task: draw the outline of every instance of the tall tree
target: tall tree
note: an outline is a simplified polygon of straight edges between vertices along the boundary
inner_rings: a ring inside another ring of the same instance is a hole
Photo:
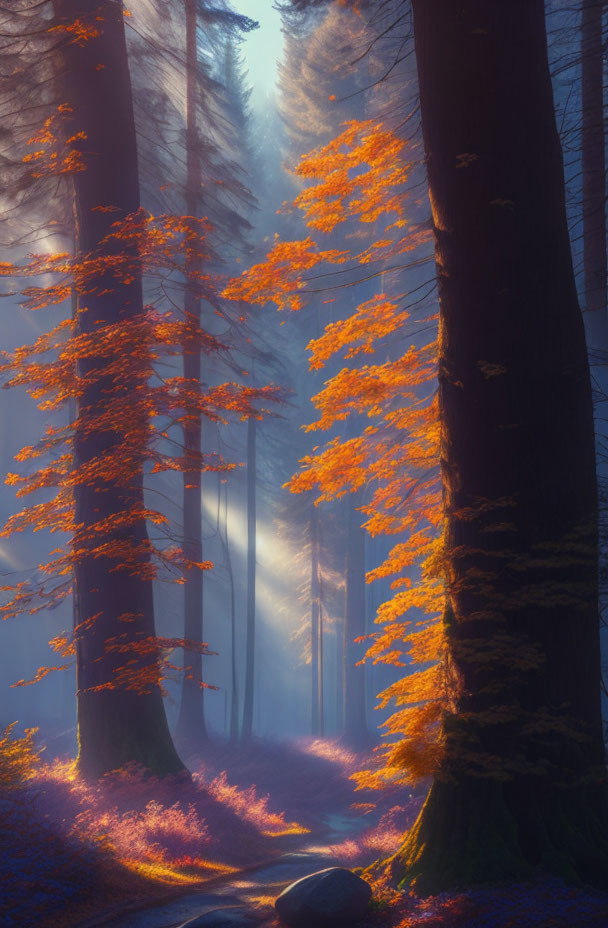
[[[360,117],[366,111],[369,61],[361,62],[361,50],[371,41],[373,33],[357,13],[339,4],[331,4],[328,9],[312,15],[287,17],[285,61],[280,69],[281,87],[281,110],[289,143],[286,153],[289,162],[295,164],[311,148],[331,139],[341,123]],[[366,738],[364,670],[357,664],[364,650],[353,640],[366,634],[365,567],[365,531],[360,527],[365,518],[357,511],[357,501],[349,497],[340,504],[344,511],[344,535],[341,541],[344,551],[345,598],[342,640],[337,652],[341,663],[338,669],[339,730],[354,744],[361,744]],[[318,338],[324,324],[352,311],[351,303],[346,292],[337,294],[329,301],[330,309],[321,304],[309,318],[308,337]],[[312,669],[314,700],[318,705],[320,672],[317,667],[319,648],[322,644],[317,629],[316,608],[312,602]],[[364,236],[366,227],[353,222],[351,228],[336,237],[336,244],[345,240],[349,233]],[[308,374],[307,388],[312,394],[316,387],[315,375]],[[313,712],[313,733],[317,728],[318,707]],[[376,281],[368,283],[370,295],[374,292]],[[370,237],[374,228],[368,225],[367,230]]]
[[[252,738],[253,724],[255,681],[256,583],[256,566],[257,514],[256,500],[257,496],[257,464],[256,460],[257,444],[257,420],[251,416],[247,423],[247,454],[246,458],[247,474],[247,573],[246,596],[246,629],[244,697],[241,736],[244,741]]]
[[[76,634],[78,705],[79,768],[86,774],[99,775],[135,760],[163,775],[184,769],[171,741],[158,683],[144,694],[113,688],[116,671],[125,656],[108,652],[107,642],[112,639],[138,644],[155,638],[152,581],[145,571],[148,538],[144,513],[143,484],[144,440],[140,459],[132,460],[129,472],[101,487],[95,479],[80,482],[74,487],[77,548],[79,536],[108,530],[104,527],[130,510],[134,517],[125,521],[113,541],[139,551],[139,572],[121,569],[121,554],[104,557],[81,554],[75,565],[80,627]],[[139,211],[139,176],[129,70],[125,42],[122,3],[105,0],[54,0],[59,28],[79,21],[91,29],[84,43],[65,39],[62,44],[66,94],[72,109],[73,134],[82,133],[75,148],[81,153],[87,169],[74,175],[77,247],[79,254],[99,256],[101,270],[86,294],[78,293],[77,334],[85,335],[138,318],[143,312],[141,272],[117,279],[111,268],[112,256],[129,250],[129,244],[112,237],[112,225]],[[136,402],[144,361],[134,356],[128,376],[104,373],[105,357],[95,356],[79,360],[78,374],[85,385],[79,400],[74,442],[75,464],[94,467],[125,444],[125,430],[146,432],[145,410]],[[117,394],[134,395],[132,421],[92,431],[87,422],[87,413],[108,411]],[[155,671],[159,653],[155,649],[134,658],[144,672]]]
[[[316,735],[322,735],[324,726],[323,711],[323,641],[321,584],[320,567],[319,521],[317,509],[313,506],[310,511],[309,524],[310,548],[310,640],[311,662],[311,734]]]
[[[186,214],[197,218],[201,207],[201,144],[198,133],[197,118],[199,88],[199,77],[197,0],[185,0],[186,56]],[[183,428],[184,455],[187,465],[183,475],[183,500],[184,550],[187,557],[194,565],[203,562],[202,525],[202,432],[200,415],[192,413],[186,419]],[[187,655],[189,667],[183,681],[177,730],[182,737],[204,740],[206,736],[202,660],[201,654]],[[184,635],[188,640],[203,641],[203,570],[192,565],[186,572],[184,588]],[[185,315],[200,327],[202,301],[199,281],[203,265],[201,253],[195,236],[186,255],[185,277],[186,283],[184,305]],[[196,340],[190,340],[183,348],[183,371],[185,380],[198,387],[201,377],[201,352]]]
[[[344,659],[344,681],[343,685],[344,699],[344,735],[349,743],[360,746],[367,741],[365,668],[359,664],[363,656],[360,645],[355,640],[366,635],[365,533],[362,525],[363,517],[358,508],[362,501],[360,492],[347,498],[346,560],[346,587],[343,649]]]
[[[450,676],[455,683],[452,707],[443,720],[444,754],[424,807],[395,862],[396,872],[424,892],[472,882],[524,874],[539,866],[569,878],[605,880],[608,849],[604,756],[601,727],[597,578],[597,506],[591,394],[582,321],[576,296],[565,215],[562,160],[553,111],[542,0],[472,0],[465,8],[448,0],[412,0],[423,131],[433,218],[440,300],[439,385],[442,473],[446,525],[445,558],[447,604],[444,618]]]

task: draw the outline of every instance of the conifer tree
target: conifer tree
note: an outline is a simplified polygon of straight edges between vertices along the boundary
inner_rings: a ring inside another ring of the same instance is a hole
[[[138,163],[129,71],[125,41],[122,3],[92,0],[54,0],[58,24],[68,30],[78,20],[91,30],[86,42],[65,40],[62,48],[66,91],[72,111],[73,135],[81,135],[76,147],[85,160],[85,170],[74,175],[77,250],[81,254],[99,254],[102,263],[99,277],[90,282],[91,292],[78,295],[77,332],[83,335],[142,316],[143,300],[141,273],[118,281],[102,260],[129,246],[111,237],[113,223],[137,213],[140,207]],[[88,775],[99,775],[135,760],[162,775],[184,769],[171,741],[159,686],[154,684],[144,695],[110,687],[122,655],[107,652],[107,640],[153,641],[155,636],[152,580],[147,576],[114,571],[121,558],[87,556],[80,558],[75,565],[80,627],[75,633],[77,658],[79,768]],[[101,490],[97,481],[83,481],[74,487],[76,521],[83,531],[97,531],[130,508],[136,516],[121,531],[121,541],[140,549],[145,562],[148,539],[144,513],[143,458],[132,461],[129,475]],[[101,357],[80,361],[79,377],[91,380],[80,399],[74,442],[75,465],[94,469],[98,461],[125,443],[124,428],[111,427],[90,433],[83,411],[95,409],[98,416],[117,384],[101,375],[106,360]],[[121,385],[121,392],[136,394],[141,373],[135,357],[129,377]],[[157,661],[157,650],[139,658],[143,670]],[[145,427],[137,418],[128,425],[136,430]]]
[[[185,206],[187,216],[199,217],[201,206],[202,169],[201,164],[202,155],[198,127],[199,69],[197,0],[185,0],[186,90],[186,159]],[[202,432],[200,415],[192,415],[184,423],[184,455],[189,464],[183,475],[183,495],[184,551],[193,563],[203,562],[201,477],[202,471]],[[188,671],[183,680],[177,731],[184,737],[192,736],[195,732],[198,739],[206,739],[202,661],[202,655],[191,655]],[[194,567],[186,572],[184,588],[184,637],[203,641],[203,572]],[[184,302],[184,312],[197,326],[201,324],[202,300],[198,281],[203,269],[202,254],[194,247],[189,253],[185,269],[186,287]],[[184,343],[183,370],[185,379],[198,386],[201,380],[201,354],[196,343]]]

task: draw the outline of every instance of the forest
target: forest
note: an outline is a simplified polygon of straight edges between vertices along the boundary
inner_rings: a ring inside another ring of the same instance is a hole
[[[0,0],[0,928],[608,928],[608,243],[607,222],[608,2],[602,0]]]

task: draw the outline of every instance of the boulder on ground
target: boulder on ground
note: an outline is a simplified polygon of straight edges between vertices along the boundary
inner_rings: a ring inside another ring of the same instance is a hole
[[[275,901],[275,908],[281,920],[291,928],[348,928],[360,920],[367,914],[372,891],[368,883],[348,869],[335,867],[320,871],[297,881],[288,886]]]

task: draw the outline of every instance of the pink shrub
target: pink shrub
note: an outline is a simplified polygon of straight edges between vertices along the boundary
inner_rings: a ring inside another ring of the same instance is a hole
[[[210,842],[208,829],[191,803],[183,810],[178,801],[168,808],[155,800],[148,802],[143,811],[132,811],[120,812],[116,807],[107,810],[97,807],[90,808],[76,815],[73,831],[81,837],[92,840],[103,840],[119,859],[136,860],[142,862],[159,861],[172,866],[182,866],[201,857],[201,849]]]
[[[258,797],[254,786],[243,788],[229,784],[226,771],[223,771],[207,785],[207,789],[211,796],[234,811],[241,817],[255,826],[263,835],[275,837],[291,834],[306,834],[309,830],[295,822],[286,822],[283,812],[279,813],[272,812],[268,807],[269,796]]]
[[[363,831],[355,838],[348,838],[342,842],[330,847],[330,853],[338,859],[352,866],[361,865],[366,865],[376,858],[388,856],[394,853],[402,843],[404,834],[411,825],[417,813],[418,805],[411,800],[408,806],[394,805],[383,814],[377,823],[372,825]]]
[[[298,744],[303,752],[330,762],[338,766],[348,775],[360,768],[361,758],[354,752],[348,749],[336,739],[315,739],[311,741],[306,739],[301,739]]]

